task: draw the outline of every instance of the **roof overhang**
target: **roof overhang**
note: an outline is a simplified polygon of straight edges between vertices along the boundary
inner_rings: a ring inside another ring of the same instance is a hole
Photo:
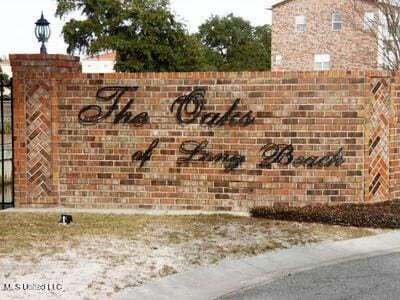
[[[291,0],[282,0],[284,1],[280,1],[276,3],[273,5],[272,4],[272,8],[274,8],[281,5],[286,4],[288,2],[293,1]]]
[[[285,4],[289,2],[293,1],[295,0],[284,0],[280,1],[276,3],[273,6],[272,4],[272,9]],[[366,1],[371,2],[375,2],[378,0],[363,0]]]

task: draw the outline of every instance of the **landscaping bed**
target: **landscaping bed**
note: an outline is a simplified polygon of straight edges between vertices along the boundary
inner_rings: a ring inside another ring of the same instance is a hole
[[[314,222],[348,226],[362,227],[381,228],[396,229],[400,228],[400,200],[371,204],[344,204],[333,206],[309,207],[259,207],[253,208],[250,212],[253,217],[275,220],[280,220],[304,222]]]
[[[366,229],[318,224],[277,221],[225,215],[165,216],[95,214],[73,213],[74,222],[70,225],[57,224],[61,215],[53,213],[7,213],[1,212],[0,220],[0,282],[9,283],[45,283],[62,284],[63,291],[44,292],[26,291],[3,292],[3,296],[13,299],[57,297],[80,298],[107,298],[124,288],[140,285],[148,281],[201,266],[259,254],[269,251],[317,242],[350,239],[383,232],[377,229]]]

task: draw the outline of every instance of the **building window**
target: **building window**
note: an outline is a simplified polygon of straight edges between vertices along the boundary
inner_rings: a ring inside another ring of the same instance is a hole
[[[342,30],[342,15],[339,13],[337,12],[332,15],[332,27],[333,31],[338,31]]]
[[[374,19],[374,13],[372,12],[365,12],[364,15],[364,28],[366,29],[368,29],[372,28]]]
[[[306,20],[305,15],[299,15],[295,17],[295,28],[296,32],[305,32],[306,30]]]
[[[282,55],[278,55],[280,54],[276,55],[275,61],[276,65],[281,65],[282,63],[282,59],[283,59]]]
[[[315,63],[315,70],[330,70],[331,66],[330,54],[316,54],[315,57],[314,61]]]

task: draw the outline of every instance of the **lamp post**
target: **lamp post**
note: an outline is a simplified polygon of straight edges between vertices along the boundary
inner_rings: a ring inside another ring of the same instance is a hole
[[[41,16],[41,18],[37,20],[35,29],[35,35],[39,42],[43,43],[42,44],[40,49],[40,53],[43,54],[47,54],[47,50],[45,46],[45,42],[47,42],[49,38],[51,33],[50,30],[50,24],[44,17],[42,11]]]

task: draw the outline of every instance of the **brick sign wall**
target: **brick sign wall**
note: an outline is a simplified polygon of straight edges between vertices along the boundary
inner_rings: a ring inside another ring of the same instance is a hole
[[[16,131],[16,199],[19,206],[40,207],[44,206],[173,209],[244,211],[256,205],[308,205],[387,200],[395,197],[396,163],[390,164],[392,153],[399,150],[395,141],[397,120],[391,114],[391,77],[384,73],[346,72],[284,72],[83,74],[78,72],[80,62],[75,58],[64,56],[27,56],[15,55],[11,57],[16,85],[15,91]]]

